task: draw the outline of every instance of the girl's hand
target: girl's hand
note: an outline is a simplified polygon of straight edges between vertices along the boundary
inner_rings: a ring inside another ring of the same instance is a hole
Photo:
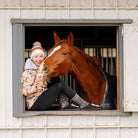
[[[36,87],[39,85],[39,81],[36,77],[34,84],[35,88]]]

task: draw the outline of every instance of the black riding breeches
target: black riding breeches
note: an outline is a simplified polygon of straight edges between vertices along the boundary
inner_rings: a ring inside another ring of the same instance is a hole
[[[76,93],[69,87],[64,83],[62,82],[58,82],[56,83],[50,87],[49,86],[48,90],[44,91],[38,98],[31,108],[31,109],[28,110],[35,111],[39,111],[47,109],[54,103],[55,103],[56,99],[57,97],[58,99],[59,94],[63,93],[65,95],[69,98],[72,99],[75,95]]]

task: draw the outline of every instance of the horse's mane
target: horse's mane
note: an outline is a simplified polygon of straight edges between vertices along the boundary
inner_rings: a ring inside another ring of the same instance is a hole
[[[98,67],[101,68],[101,64],[100,59],[99,59],[96,57],[92,57],[88,55],[82,51],[77,47],[76,46],[72,46],[75,50],[79,52],[80,54],[86,58],[86,60],[87,60],[94,64]]]

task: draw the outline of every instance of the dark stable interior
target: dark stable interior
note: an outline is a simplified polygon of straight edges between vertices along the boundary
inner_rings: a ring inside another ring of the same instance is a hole
[[[112,26],[107,27],[103,26],[99,27],[91,26],[78,26],[80,27],[74,26],[63,26],[65,27],[59,26],[54,26],[56,27],[50,26],[46,27],[46,26],[39,27],[33,26],[29,27],[25,27],[25,47],[26,49],[30,49],[32,46],[33,42],[38,41],[40,41],[41,42],[44,49],[49,50],[54,44],[53,32],[54,30],[61,39],[66,39],[69,33],[72,32],[74,36],[74,45],[79,47],[80,48],[82,48],[82,44],[80,47],[80,44],[81,40],[83,40],[83,45],[92,46],[96,47],[101,46],[108,48],[109,47],[116,47],[116,27]]]

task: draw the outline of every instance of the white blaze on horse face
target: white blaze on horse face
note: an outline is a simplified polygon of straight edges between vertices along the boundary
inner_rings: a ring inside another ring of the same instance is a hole
[[[61,45],[60,45],[55,48],[53,50],[48,56],[47,58],[54,54],[55,52],[61,48]]]

